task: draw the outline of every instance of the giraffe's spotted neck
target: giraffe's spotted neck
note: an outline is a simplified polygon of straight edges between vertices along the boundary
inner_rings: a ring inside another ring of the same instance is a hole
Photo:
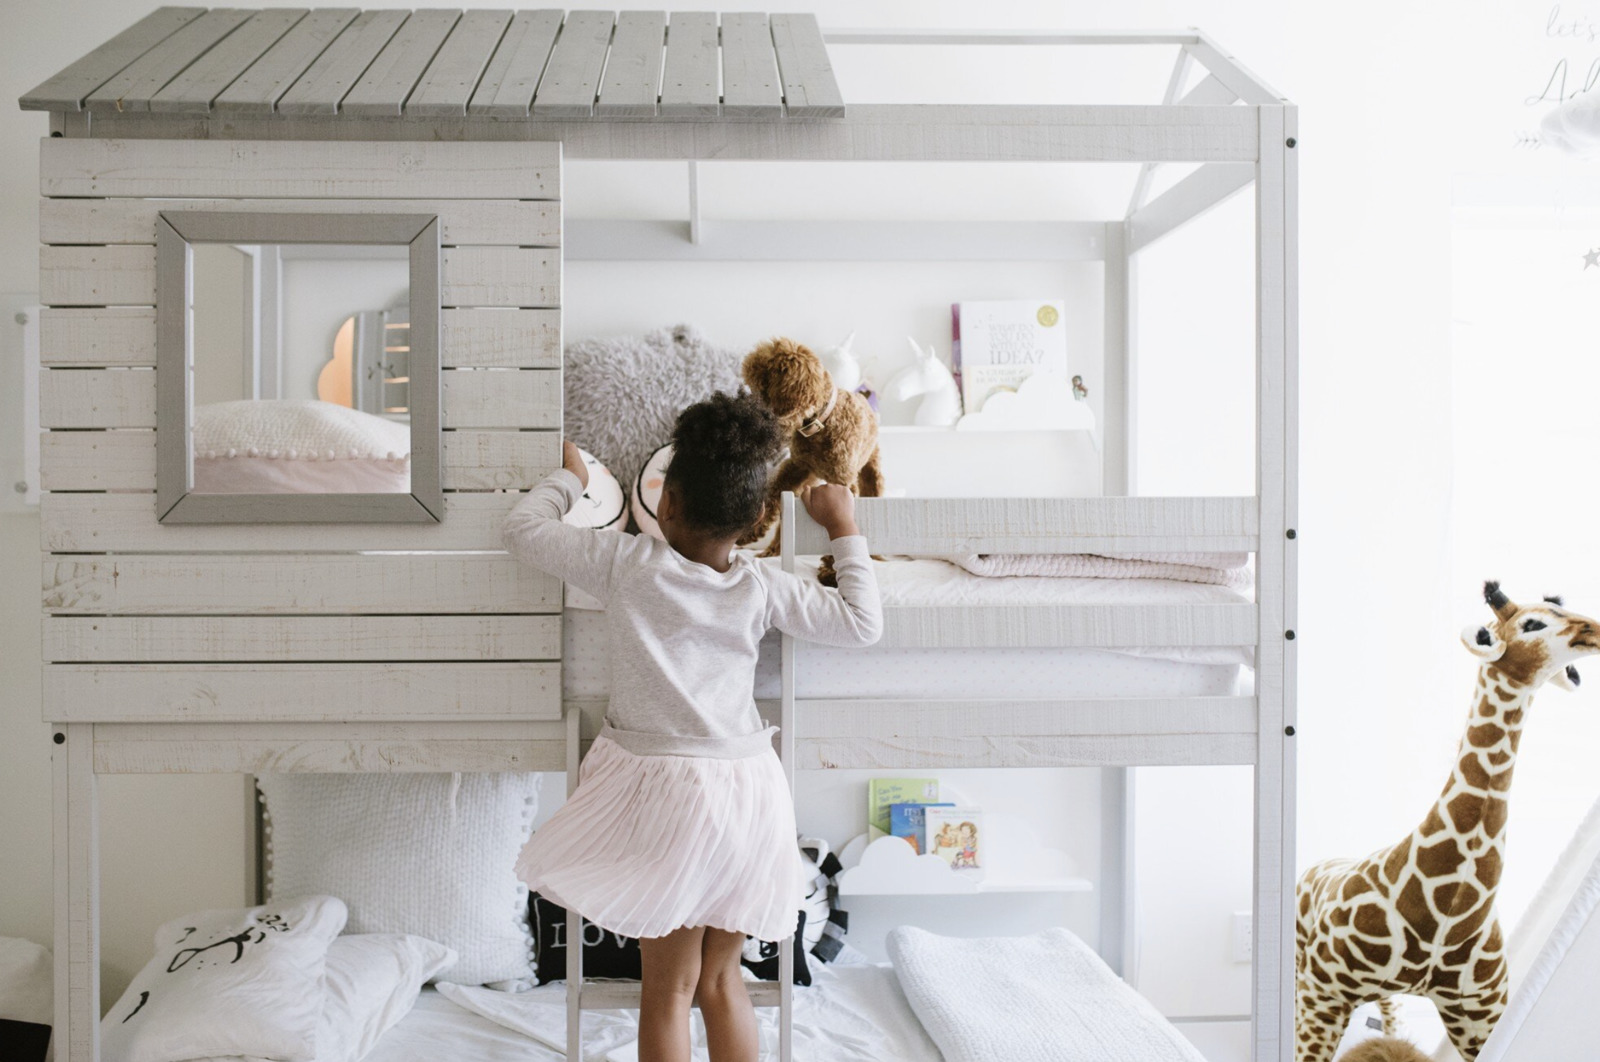
[[[1532,702],[1533,687],[1516,681],[1491,662],[1480,667],[1472,707],[1450,776],[1436,804],[1412,836],[1418,849],[1452,839],[1460,842],[1460,852],[1468,859],[1492,864],[1491,872],[1478,875],[1490,888],[1497,882],[1507,818],[1507,793],[1510,788],[1527,707]]]

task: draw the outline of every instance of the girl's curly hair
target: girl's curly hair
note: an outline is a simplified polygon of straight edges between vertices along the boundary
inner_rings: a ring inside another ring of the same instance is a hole
[[[672,436],[673,450],[664,485],[675,491],[686,523],[709,534],[734,534],[751,527],[761,515],[767,491],[768,471],[782,447],[779,422],[761,401],[749,393],[733,395],[720,391],[682,411],[676,422]]]

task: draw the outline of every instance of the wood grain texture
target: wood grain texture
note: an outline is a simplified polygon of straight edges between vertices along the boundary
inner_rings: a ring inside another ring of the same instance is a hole
[[[758,118],[777,118],[783,114],[781,87],[767,14],[726,12],[721,15],[721,44],[723,113],[730,116]]]
[[[552,370],[455,370],[442,372],[444,427],[451,429],[482,428],[514,429],[519,428],[559,429],[561,423],[562,397],[560,372]]]
[[[561,259],[559,252],[546,249],[508,247],[446,247],[442,254],[442,302],[445,307],[553,307],[560,305]]]
[[[412,12],[405,22],[372,61],[340,103],[341,112],[354,117],[399,117],[406,101],[460,17],[460,10],[419,9]]]
[[[41,302],[50,306],[154,305],[155,301],[156,258],[153,246],[120,245],[100,247],[42,247],[40,253]]]
[[[132,308],[101,307],[90,309],[43,309],[40,320],[40,359],[43,366],[154,366],[156,343],[155,309],[151,308]]]
[[[438,51],[415,90],[404,104],[404,112],[422,117],[464,116],[470,99],[487,67],[513,16],[510,11],[488,10],[469,10],[462,17]]]
[[[81,111],[84,99],[123,70],[131,63],[182,27],[205,13],[205,7],[169,7],[158,8],[24,94],[19,102],[23,110]]]
[[[560,144],[499,142],[445,143],[382,141],[336,144],[276,140],[249,143],[198,140],[172,144],[137,140],[55,138],[41,143],[41,190],[45,196],[103,197],[412,199],[417,198],[489,199],[556,199],[559,186]]]
[[[559,660],[561,653],[560,617],[552,615],[525,616],[385,616],[47,617],[44,622],[43,654],[45,661],[60,663],[198,662],[519,661]]]
[[[221,723],[99,724],[94,727],[94,767],[98,773],[248,773],[348,772],[560,771],[566,766],[562,724],[545,721],[521,721],[514,723],[489,722],[319,723]]]
[[[971,767],[1092,767],[1184,765],[1247,765],[1254,761],[1254,734],[1168,735],[1100,735],[1076,736],[982,736],[975,738],[934,737],[912,743],[881,735],[855,739],[798,739],[795,758],[800,769],[926,770]]]
[[[564,12],[555,9],[516,12],[470,100],[468,110],[471,115],[490,117],[526,117],[555,39],[560,28]]]
[[[1143,646],[1255,646],[1257,639],[1256,606],[1244,603],[1207,605],[1051,605],[889,607],[884,610],[884,632],[876,648],[952,647],[979,648],[1034,647],[1084,647],[1123,648]]]
[[[553,612],[560,609],[561,583],[498,554],[409,556],[304,554],[293,556],[130,556],[80,559],[46,558],[43,567],[43,606],[51,614],[235,615],[240,614],[461,614]]]
[[[876,552],[941,555],[976,553],[1109,553],[1187,551],[1250,551],[1256,549],[1258,521],[1254,498],[1202,497],[1046,498],[1042,499],[862,499],[857,503],[856,520]],[[798,517],[797,552],[814,555],[827,552],[827,534],[803,512]]]
[[[369,720],[467,721],[560,719],[559,663],[483,663],[155,664],[54,664],[44,667],[44,696],[48,712],[68,721],[121,722],[337,722]]]
[[[93,726],[61,723],[52,728],[65,740],[51,746],[55,889],[55,1023],[53,1037],[57,1059],[94,1061],[99,1058],[101,1010],[100,982],[99,822],[97,785],[93,768]]]
[[[156,424],[156,375],[152,369],[44,369],[39,374],[41,428],[154,428]]]
[[[515,494],[447,494],[444,521],[432,524],[334,525],[318,526],[268,525],[165,525],[158,522],[153,494],[46,494],[41,497],[41,543],[44,550],[68,553],[314,553],[369,550],[500,550],[503,517],[520,498]]]
[[[178,214],[196,211],[290,214],[433,214],[439,217],[441,241],[446,245],[466,244],[553,247],[560,245],[561,223],[559,208],[555,203],[512,200],[395,199],[373,200],[285,199],[210,199],[176,200],[142,199],[44,199],[40,205],[41,242],[48,244],[153,244],[156,218],[161,213]]]
[[[271,114],[277,102],[360,13],[355,8],[325,8],[312,11],[298,22],[222,92],[213,102],[214,109],[220,112]]]
[[[309,11],[305,8],[280,8],[257,11],[223,40],[197,59],[150,98],[147,108],[153,112],[182,113],[207,113],[213,102],[235,79],[296,25]]]
[[[845,106],[816,17],[812,14],[775,14],[770,16],[771,34],[781,80],[786,114],[792,118],[836,118],[845,116]]]
[[[499,431],[453,430],[442,433],[446,490],[462,491],[485,490],[528,490],[561,464],[561,439],[559,431]]]
[[[569,11],[552,49],[532,104],[531,113],[536,116],[565,118],[588,117],[593,113],[593,106],[610,42],[614,18],[611,12],[576,10]]]
[[[253,12],[244,9],[214,8],[197,18],[184,24],[87,96],[85,106],[90,109],[130,112],[148,110],[151,98],[195,61],[252,16]]]
[[[716,117],[720,112],[720,61],[717,20],[715,13],[674,11],[670,17],[660,98],[660,114],[664,117]]]
[[[559,368],[561,364],[561,319],[559,309],[530,310],[497,308],[447,308],[442,313],[442,363],[445,368]]]
[[[656,115],[664,59],[666,14],[659,11],[622,11],[617,17],[615,33],[606,63],[594,114],[604,117],[652,117]]]
[[[338,111],[340,103],[406,20],[406,11],[369,10],[361,12],[343,28],[277,100],[275,110],[284,115],[333,115]]]

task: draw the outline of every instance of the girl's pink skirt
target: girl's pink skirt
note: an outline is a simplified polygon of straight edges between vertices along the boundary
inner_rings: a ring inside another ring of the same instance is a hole
[[[776,942],[794,933],[802,888],[792,799],[779,761],[768,740],[762,750],[739,758],[636,754],[625,749],[607,727],[594,742],[581,767],[579,786],[563,807],[530,838],[517,861],[516,872],[529,888],[608,930],[627,937],[660,937],[682,927],[708,926]]]

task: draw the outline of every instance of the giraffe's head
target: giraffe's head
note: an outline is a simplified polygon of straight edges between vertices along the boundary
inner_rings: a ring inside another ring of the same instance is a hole
[[[1566,609],[1559,597],[1547,597],[1533,605],[1521,606],[1510,600],[1493,580],[1484,584],[1484,599],[1494,613],[1494,619],[1485,626],[1467,627],[1462,634],[1463,644],[1476,658],[1494,667],[1514,684],[1535,689],[1547,681],[1567,690],[1576,689],[1580,680],[1575,664],[1577,659],[1600,652],[1600,623]]]

